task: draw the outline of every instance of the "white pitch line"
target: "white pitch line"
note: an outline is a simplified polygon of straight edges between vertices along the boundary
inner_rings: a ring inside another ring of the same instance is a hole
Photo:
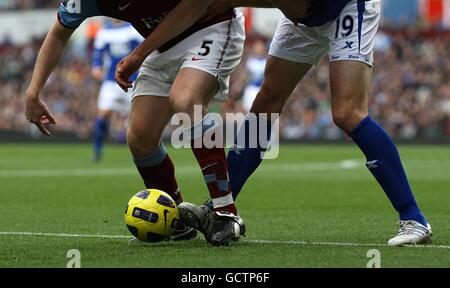
[[[335,242],[304,241],[288,240],[246,240],[244,239],[240,241],[245,243],[264,244],[291,245],[301,245],[306,246],[310,245],[321,246],[331,246],[354,247],[391,247],[386,244],[372,243],[357,243]],[[41,236],[46,237],[69,238],[88,238],[111,239],[131,239],[131,236],[121,235],[112,235],[90,234],[80,234],[58,233],[25,232],[12,232],[0,231],[0,236],[29,236],[34,237]],[[420,248],[443,249],[450,249],[450,245],[413,245],[411,246],[404,246],[407,248]],[[175,243],[182,243],[180,242],[172,242]]]
[[[69,169],[63,169],[9,170],[0,171],[0,178],[17,178],[40,177],[73,177],[96,176],[127,176],[138,175],[135,168],[91,168]],[[303,163],[281,164],[267,164],[262,166],[258,171],[260,173],[285,172],[295,173],[301,171],[312,171],[347,170],[364,169],[364,159],[349,159],[336,162],[319,162]],[[418,162],[410,161],[405,163],[407,168],[440,168],[450,166],[450,161],[444,161],[427,160]],[[176,168],[176,175],[200,173],[200,168],[195,165],[191,166],[180,166]]]
[[[242,240],[245,242],[263,244],[272,244],[295,245],[306,245],[329,246],[333,246],[356,247],[392,247],[386,244],[374,243],[357,243],[335,242],[321,242],[313,241],[309,242],[307,241],[285,240]],[[409,245],[403,247],[410,248],[424,248],[445,249],[450,249],[450,245]]]
[[[121,175],[119,176],[137,175],[137,170],[134,168],[89,168],[85,169],[66,169],[32,170],[16,170],[0,171],[0,178],[4,178],[15,177],[19,178],[28,177],[58,177],[101,176],[114,176]],[[354,160],[344,160],[346,161],[327,163],[312,163],[290,164],[282,164],[266,165],[260,168],[260,172],[274,172],[278,171],[285,172],[327,170],[354,169],[363,167],[363,161],[357,162]],[[200,173],[200,168],[197,166],[181,166],[176,168],[176,174],[187,174]]]
[[[74,176],[72,177],[81,176],[106,176],[127,175],[131,175],[135,173],[134,169],[121,168],[100,168],[98,169],[67,169],[51,170],[53,169],[45,170],[20,170],[0,171],[0,177],[4,178],[15,177],[20,177],[18,178],[27,177],[55,177]]]

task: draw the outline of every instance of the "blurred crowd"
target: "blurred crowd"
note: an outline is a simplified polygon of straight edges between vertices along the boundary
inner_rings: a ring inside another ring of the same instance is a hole
[[[54,8],[55,6],[55,1],[53,0],[0,0],[0,11],[15,10],[22,10],[40,8],[38,9],[49,8]]]
[[[375,66],[370,95],[370,113],[397,139],[441,140],[450,138],[450,35],[425,35],[413,32],[407,33],[396,33],[380,32],[377,38],[375,50]],[[58,123],[52,130],[75,134],[80,138],[86,139],[90,137],[95,115],[99,84],[90,75],[90,57],[78,57],[69,50],[42,92],[43,97],[56,117]],[[281,137],[288,140],[315,139],[340,139],[345,137],[334,124],[330,110],[330,97],[328,81],[329,66],[325,58],[320,66],[312,70],[296,89],[286,106],[281,119]],[[17,46],[6,43],[0,43],[0,131],[14,131],[28,134],[33,130],[24,118],[25,90],[30,80],[32,70],[42,39],[37,39],[23,46]],[[246,112],[249,108],[252,100],[261,82],[268,40],[250,37],[243,60],[232,78],[229,102],[222,106],[215,106],[215,110]],[[124,124],[117,122],[119,127]]]
[[[50,109],[57,119],[57,124],[53,131],[72,133],[81,138],[86,138],[90,137],[93,122],[95,118],[99,83],[90,76],[90,59],[82,59],[74,56],[69,51],[53,73],[41,94]],[[37,39],[26,45],[22,46],[15,46],[8,43],[0,44],[0,130],[12,130],[22,133],[33,133],[33,128],[26,120],[24,116],[26,88],[31,78],[33,68],[39,48],[42,43],[42,39]]]

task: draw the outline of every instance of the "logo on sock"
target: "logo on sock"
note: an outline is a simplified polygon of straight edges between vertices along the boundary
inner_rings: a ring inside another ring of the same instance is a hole
[[[369,169],[373,169],[378,168],[377,162],[379,161],[377,160],[372,160],[374,161],[370,161],[366,163],[367,168]]]
[[[202,172],[203,171],[213,166],[220,164],[221,163],[215,162],[213,163],[208,165],[201,168]]]
[[[233,152],[240,156],[241,156],[241,151],[245,150],[245,147],[240,147],[240,146],[235,144],[231,149]]]

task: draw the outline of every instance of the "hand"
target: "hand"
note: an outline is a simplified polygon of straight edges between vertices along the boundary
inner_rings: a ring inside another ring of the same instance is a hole
[[[26,103],[26,110],[25,115],[28,121],[36,125],[43,134],[47,136],[51,136],[51,134],[45,125],[51,124],[55,126],[56,122],[53,116],[49,111],[47,105],[43,102],[37,97],[28,96]]]
[[[132,53],[121,60],[118,64],[116,68],[115,79],[119,86],[126,92],[132,87],[132,82],[129,78],[137,71],[138,71],[145,59],[145,58],[138,55]]]
[[[294,5],[294,1],[290,0],[271,0],[283,13],[285,16],[291,20],[296,23],[299,20],[307,17],[311,15],[312,11],[312,0],[305,0],[295,1]]]

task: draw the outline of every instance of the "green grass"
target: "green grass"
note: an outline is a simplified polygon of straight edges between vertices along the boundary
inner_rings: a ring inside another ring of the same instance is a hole
[[[65,267],[68,260],[66,254],[69,249],[81,250],[81,267],[365,267],[369,260],[365,255],[370,248],[380,249],[382,267],[450,267],[450,249],[435,246],[450,246],[450,148],[446,146],[402,146],[400,150],[417,199],[434,229],[434,247],[389,248],[384,245],[397,230],[397,216],[384,194],[363,165],[364,159],[356,148],[350,145],[334,146],[299,146],[282,146],[279,159],[266,161],[251,179],[238,200],[238,206],[248,228],[247,238],[229,247],[214,248],[201,239],[182,243],[166,243],[142,246],[128,245],[127,238],[95,238],[0,234],[0,267]],[[125,146],[107,146],[104,162],[98,164],[90,163],[90,145],[0,145],[0,232],[60,233],[90,235],[128,235],[122,215],[126,203],[133,194],[143,188]],[[186,201],[198,203],[204,201],[208,194],[195,160],[188,150],[170,150],[178,171],[177,176]],[[337,245],[331,243],[353,243],[361,246]],[[271,240],[260,244],[255,240]],[[320,242],[311,245],[305,242]]]

